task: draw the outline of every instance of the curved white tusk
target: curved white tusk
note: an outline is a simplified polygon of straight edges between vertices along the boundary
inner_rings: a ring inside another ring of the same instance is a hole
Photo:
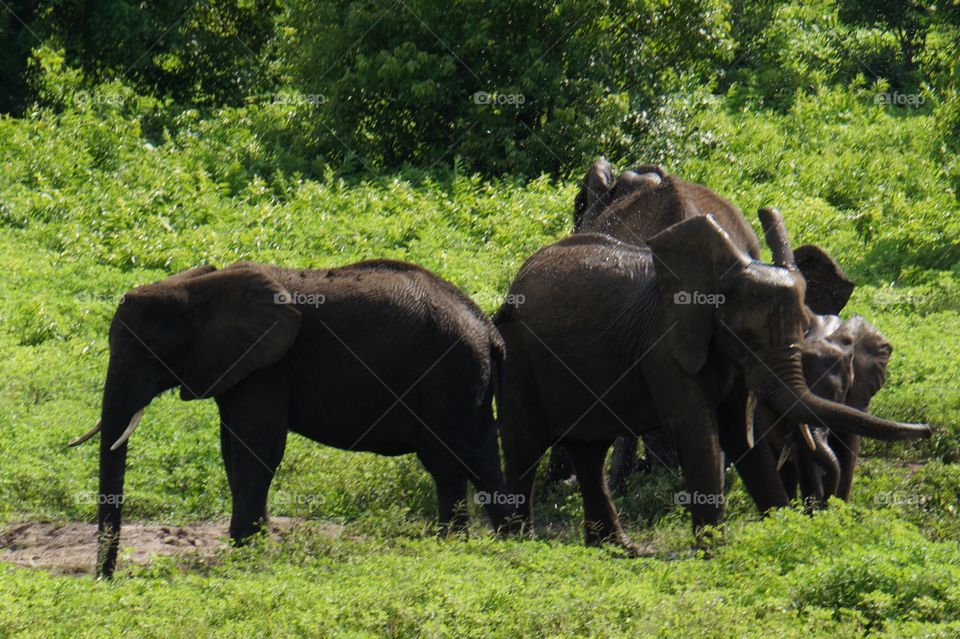
[[[757,404],[757,397],[752,391],[748,391],[746,406],[745,423],[746,421],[746,438],[749,450],[753,448],[755,444],[755,438],[754,434],[755,426],[755,412]]]
[[[807,424],[800,424],[799,428],[804,440],[811,451],[816,451],[816,444],[809,427]]]
[[[117,441],[111,446],[111,451],[114,451],[126,442],[138,426],[143,415],[145,409],[140,409],[132,418],[127,428]]]
[[[779,459],[777,463],[777,470],[779,472],[788,459],[792,450],[793,444],[794,443],[790,442],[785,445],[782,451]]]
[[[102,426],[102,420],[97,423],[95,427],[86,433],[75,439],[71,441],[68,445],[68,447],[74,447],[79,445],[89,440],[101,430]]]

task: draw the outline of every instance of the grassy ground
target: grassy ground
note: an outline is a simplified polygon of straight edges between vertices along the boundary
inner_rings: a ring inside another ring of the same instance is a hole
[[[415,459],[340,452],[293,438],[270,496],[273,513],[345,524],[346,535],[334,540],[305,524],[285,541],[225,554],[211,563],[164,559],[107,584],[0,565],[0,635],[55,636],[156,636],[318,634],[462,636],[574,635],[749,636],[956,636],[960,631],[960,438],[960,205],[960,169],[930,114],[889,112],[857,89],[804,95],[787,114],[741,112],[719,100],[694,107],[669,141],[679,159],[667,169],[711,186],[740,205],[750,218],[760,204],[779,204],[795,241],[823,244],[860,284],[849,307],[879,327],[895,348],[887,387],[875,398],[874,411],[886,417],[934,423],[937,435],[925,444],[868,445],[852,508],[838,505],[812,518],[788,511],[760,521],[732,475],[726,543],[711,561],[691,557],[686,516],[669,502],[680,482],[669,474],[634,480],[622,506],[631,536],[654,544],[655,558],[627,561],[608,549],[584,549],[579,544],[579,503],[574,487],[555,488],[538,508],[544,540],[493,542],[478,523],[468,539],[435,540],[432,486]],[[344,182],[329,175],[315,180],[268,170],[277,151],[259,123],[274,117],[267,107],[223,112],[213,119],[185,115],[163,135],[147,134],[144,116],[94,106],[0,122],[0,379],[0,523],[37,519],[92,521],[95,515],[96,446],[65,450],[64,443],[96,422],[107,356],[106,327],[123,291],[196,264],[253,260],[302,267],[332,266],[375,256],[416,261],[455,282],[491,312],[524,258],[568,229],[575,184],[492,182],[451,174],[438,178],[410,174]],[[211,402],[183,403],[168,393],[153,402],[131,447],[125,511],[131,519],[175,523],[222,518],[230,512]]]

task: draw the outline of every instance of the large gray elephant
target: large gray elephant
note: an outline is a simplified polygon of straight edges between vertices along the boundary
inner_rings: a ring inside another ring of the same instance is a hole
[[[283,456],[288,430],[337,448],[395,455],[415,452],[436,483],[441,524],[464,525],[467,481],[492,495],[486,509],[494,525],[499,527],[511,511],[494,499],[502,490],[502,475],[491,405],[496,370],[504,359],[503,342],[489,320],[471,300],[452,285],[416,265],[378,259],[327,270],[296,270],[243,262],[219,271],[206,265],[130,291],[114,315],[109,334],[110,355],[99,424],[73,444],[100,434],[98,575],[109,576],[115,571],[128,441],[150,401],[165,390],[179,386],[182,400],[214,398],[219,409],[221,449],[232,499],[231,537],[239,543],[257,532],[267,517],[267,491]]]
[[[703,185],[685,181],[652,164],[646,164],[624,172],[614,180],[610,163],[600,157],[585,175],[574,206],[574,232],[601,231],[627,242],[638,243],[681,221],[712,214],[736,247],[756,260],[760,254],[759,242],[752,228],[738,208]],[[818,247],[810,245],[797,250],[797,264],[791,263],[791,268],[799,268],[807,280],[805,302],[814,312],[823,313],[822,307],[846,304],[854,285],[832,258]],[[733,442],[727,451],[760,511],[786,505],[789,499],[784,487],[776,479],[775,458],[767,445],[754,449],[745,447],[746,439]],[[626,478],[641,465],[636,453],[638,438],[626,435],[615,442],[610,479],[612,489],[619,493],[625,492]],[[646,468],[679,466],[675,446],[659,431],[649,431],[643,437],[647,455],[643,464]],[[565,478],[573,472],[572,465],[561,445],[551,451],[547,482]],[[745,393],[744,380],[737,379],[733,383],[740,388],[730,396],[736,401]],[[822,449],[806,466],[831,458]],[[738,407],[723,412],[739,412]]]
[[[615,178],[611,164],[602,156],[588,169],[574,203],[574,232],[602,232],[629,243],[640,243],[671,225],[695,217],[711,214],[729,235],[736,246],[756,260],[760,255],[759,241],[740,209],[702,184],[685,181],[654,164],[643,164],[625,171]],[[610,480],[614,492],[623,493],[627,477],[642,467],[648,470],[658,467],[672,468],[679,465],[675,448],[663,434],[655,430],[643,434],[646,456],[641,462],[636,453],[638,439],[631,436],[620,438],[615,442]],[[566,479],[573,474],[572,462],[561,445],[552,448],[546,482],[551,483]],[[764,508],[781,505],[784,497],[779,494],[762,496],[757,504]],[[772,484],[759,478],[752,483],[760,490]],[[755,455],[750,453],[740,466],[750,465]],[[757,474],[745,469],[749,476]]]
[[[802,345],[804,374],[816,395],[866,410],[873,395],[882,387],[892,346],[862,317],[843,322],[836,318],[853,293],[854,283],[828,254],[814,244],[798,247],[789,267],[799,269],[806,281],[805,305],[816,315]],[[685,182],[654,165],[641,165],[613,179],[611,165],[601,157],[587,173],[575,203],[574,218],[576,230],[603,230],[626,241],[642,240],[644,234],[655,233],[671,223],[717,210],[719,222],[739,247],[755,257],[759,254],[756,238],[737,207],[702,185]],[[788,498],[796,496],[798,485],[803,499],[819,504],[832,495],[849,499],[860,441],[860,436],[831,434],[820,425],[811,424],[803,431],[805,447],[791,445],[801,434],[771,427],[770,412],[761,405],[758,410],[760,436],[768,433]],[[627,477],[641,467],[679,466],[675,451],[658,432],[643,435],[647,456],[642,464],[637,455],[638,437],[617,438],[611,462],[610,485],[614,493],[624,493]],[[571,474],[572,468],[558,447],[552,453],[548,479],[555,480]],[[761,495],[759,504],[771,505],[768,495]]]
[[[692,217],[649,238],[646,245],[629,244],[603,234],[576,234],[537,252],[525,262],[510,288],[511,299],[524,299],[524,304],[504,304],[494,318],[509,352],[502,398],[501,438],[509,490],[520,496],[519,524],[532,527],[532,492],[538,462],[549,446],[564,441],[572,457],[583,498],[587,544],[611,539],[634,551],[622,530],[604,478],[604,459],[614,438],[663,427],[679,449],[695,535],[722,519],[724,478],[721,448],[735,448],[746,423],[746,396],[730,397],[747,389],[791,423],[826,423],[834,432],[849,432],[889,440],[930,437],[928,426],[888,421],[815,396],[803,381],[800,345],[811,318],[804,304],[805,281],[798,271],[762,264],[738,247],[710,215]],[[790,250],[784,228],[767,236],[778,264]],[[733,382],[744,379],[742,390]]]

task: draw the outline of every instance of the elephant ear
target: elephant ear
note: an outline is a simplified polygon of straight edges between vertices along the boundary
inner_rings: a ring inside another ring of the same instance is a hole
[[[300,312],[291,304],[291,295],[277,280],[261,270],[250,268],[232,268],[193,278],[183,283],[187,296],[187,306],[194,332],[188,340],[188,351],[181,389],[181,398],[185,400],[202,399],[222,394],[257,369],[273,364],[287,352],[296,338],[300,323]]]
[[[894,348],[878,330],[862,317],[856,316],[844,322],[840,329],[831,336],[831,341],[842,341],[850,344],[853,349],[853,381],[847,396],[847,404],[863,412],[867,409],[872,398],[885,384],[887,367]]]
[[[642,189],[653,189],[661,185],[666,176],[664,170],[657,165],[649,164],[644,164],[631,170],[626,171],[617,178],[610,190],[610,202]]]
[[[803,274],[807,284],[805,302],[808,307],[815,313],[823,315],[837,315],[845,307],[855,287],[854,283],[846,274],[835,260],[821,248],[815,245],[804,245],[794,250],[794,258],[798,269]]]
[[[608,203],[610,199],[610,192],[613,185],[612,167],[605,157],[599,157],[584,176],[581,188],[575,199],[574,214],[574,230],[579,231],[584,224],[592,220]]]
[[[669,344],[676,360],[687,373],[696,374],[705,363],[713,333],[716,305],[697,300],[697,296],[716,294],[720,292],[723,279],[733,277],[750,263],[750,259],[734,245],[730,238],[711,215],[700,216],[672,225],[647,241],[652,250],[663,305]]]

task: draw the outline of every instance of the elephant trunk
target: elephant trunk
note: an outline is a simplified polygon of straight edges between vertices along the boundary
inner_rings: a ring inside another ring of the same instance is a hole
[[[137,386],[129,384],[128,377],[117,371],[117,366],[111,361],[105,385],[101,417],[99,475],[97,578],[111,578],[114,572],[118,553],[124,495],[124,481],[126,466],[127,442],[122,436],[129,433],[139,420],[144,408],[153,397],[141,397],[142,393],[131,391]]]
[[[822,504],[825,499],[823,475],[818,459],[803,445],[794,445],[791,450],[797,466],[799,484],[804,501],[809,505]]]
[[[930,438],[930,428],[924,424],[911,424],[886,420],[816,396],[807,386],[802,371],[799,347],[794,346],[777,353],[767,361],[765,366],[759,366],[750,371],[750,384],[771,408],[780,414],[795,422],[827,427],[837,432],[847,432],[887,441]]]
[[[779,211],[770,207],[766,207],[759,210],[759,216],[764,232],[766,241],[772,252],[774,264],[783,268],[796,269],[795,260],[785,225]]]
[[[837,494],[840,477],[840,463],[838,457],[828,443],[825,430],[821,428],[812,429],[813,438],[817,447],[812,454],[824,472],[823,483],[823,499],[825,500]]]

